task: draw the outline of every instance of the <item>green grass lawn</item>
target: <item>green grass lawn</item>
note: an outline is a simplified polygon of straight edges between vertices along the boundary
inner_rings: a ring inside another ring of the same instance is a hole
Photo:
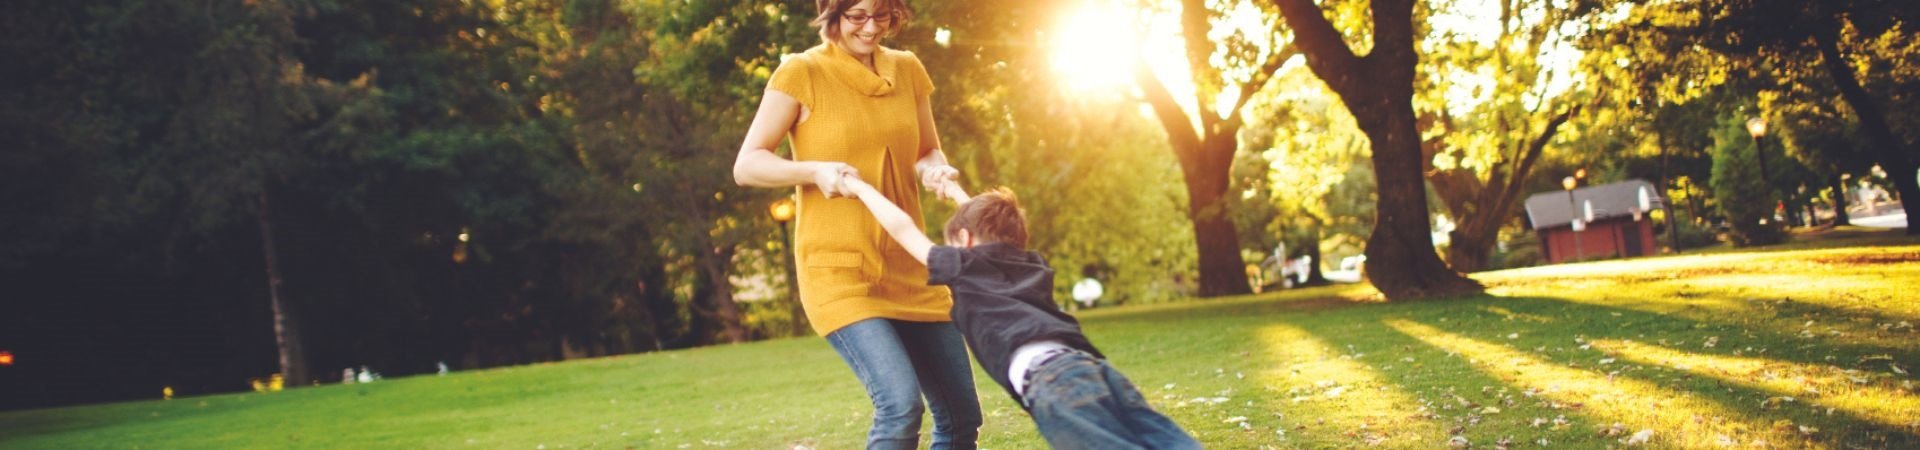
[[[1159,408],[1212,448],[1443,448],[1456,435],[1479,447],[1621,448],[1640,435],[1649,447],[1920,448],[1920,397],[1908,372],[1920,367],[1920,240],[1877,232],[1843,229],[1775,248],[1532,268],[1479,274],[1492,293],[1481,297],[1388,304],[1363,286],[1338,286],[1178,304],[1096,310],[1083,315],[1089,335]],[[807,338],[290,390],[0,413],[0,448],[793,448],[859,448],[871,410],[857,382],[822,338]],[[978,376],[986,423],[981,444],[988,449],[1045,448],[1026,415],[983,376]]]

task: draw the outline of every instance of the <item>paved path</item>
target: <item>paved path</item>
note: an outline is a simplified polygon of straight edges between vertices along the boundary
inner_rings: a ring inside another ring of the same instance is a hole
[[[1869,217],[1858,217],[1850,218],[1850,223],[1854,225],[1860,226],[1882,228],[1905,228],[1907,225],[1907,218],[1905,212],[1895,212],[1895,213]]]

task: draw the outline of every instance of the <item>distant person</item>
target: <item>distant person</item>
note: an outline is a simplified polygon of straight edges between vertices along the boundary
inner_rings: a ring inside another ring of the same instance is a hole
[[[1859,183],[1860,187],[1856,191],[1860,197],[1860,202],[1863,206],[1866,212],[1865,216],[1874,216],[1879,214],[1878,207],[1879,193],[1876,191],[1876,187],[1871,185],[1863,178]]]
[[[1079,304],[1081,308],[1091,308],[1104,294],[1104,287],[1095,277],[1086,277],[1074,285],[1071,292],[1072,298]]]
[[[799,54],[789,55],[773,72],[735,162],[732,176],[743,186],[798,190],[794,243],[799,298],[810,326],[830,343],[865,388],[875,408],[866,446],[878,449],[912,449],[918,445],[923,415],[930,410],[933,418],[932,449],[975,448],[982,419],[966,348],[949,315],[952,301],[947,289],[925,285],[926,268],[886,241],[883,232],[857,201],[845,200],[837,184],[843,175],[868,174],[888,197],[912,211],[911,220],[919,223],[919,184],[931,189],[958,176],[942,151],[929,99],[934,87],[927,70],[913,53],[881,47],[880,39],[896,34],[912,16],[903,0],[816,0],[818,15],[812,20],[824,42]],[[791,135],[791,160],[773,152]]]
[[[1014,195],[1004,188],[969,199],[962,192],[944,195],[962,202],[944,228],[947,245],[934,245],[915,220],[880,192],[856,177],[844,177],[845,191],[857,195],[901,249],[929,267],[927,284],[948,286],[953,293],[952,317],[986,373],[1029,413],[1048,445],[1057,449],[1199,449],[1199,444],[1175,423],[1151,408],[1135,386],[1111,366],[1082,332],[1076,319],[1060,310],[1052,296],[1053,271],[1041,256],[1024,248],[1028,238],[1025,218]]]

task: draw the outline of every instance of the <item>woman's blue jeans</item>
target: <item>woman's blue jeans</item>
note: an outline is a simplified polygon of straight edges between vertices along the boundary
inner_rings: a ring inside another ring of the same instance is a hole
[[[917,449],[922,414],[931,409],[934,423],[931,449],[975,449],[982,418],[964,340],[951,322],[924,323],[875,318],[860,321],[830,333],[827,339],[863,384],[876,410],[868,438],[867,449]]]

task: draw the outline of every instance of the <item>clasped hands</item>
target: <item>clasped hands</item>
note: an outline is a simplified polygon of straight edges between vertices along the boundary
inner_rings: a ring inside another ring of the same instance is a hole
[[[963,203],[970,198],[958,184],[957,179],[959,172],[956,168],[946,164],[922,164],[915,167],[923,188],[935,193],[937,197]],[[813,182],[827,198],[854,197],[855,193],[844,184],[846,179],[861,180],[857,169],[848,164],[836,162],[824,162],[813,172]]]

